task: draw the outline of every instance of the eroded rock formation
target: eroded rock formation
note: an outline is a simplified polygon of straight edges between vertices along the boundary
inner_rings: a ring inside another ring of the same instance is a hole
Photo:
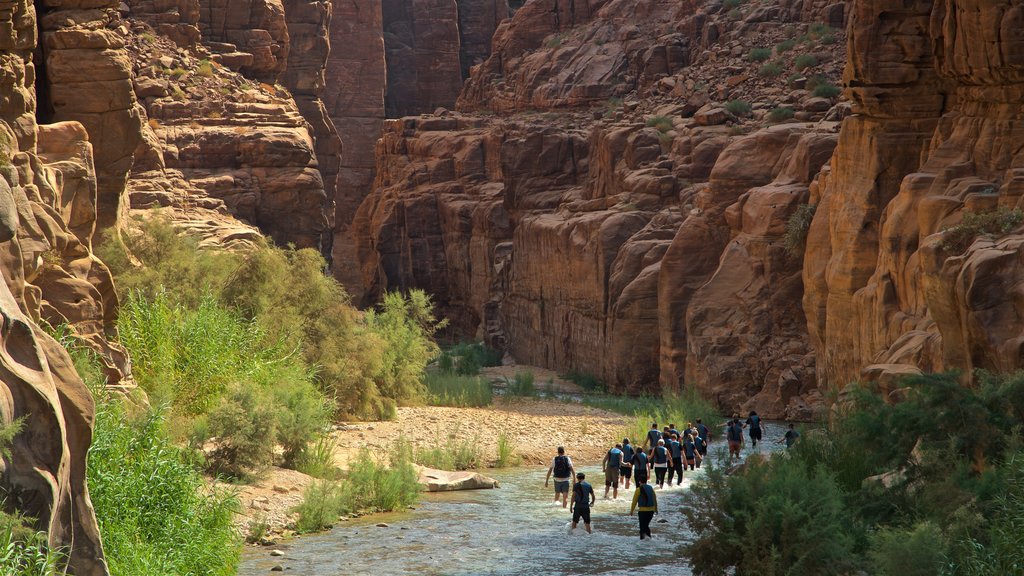
[[[966,248],[945,246],[943,240],[965,214],[1020,208],[1022,144],[1021,82],[1024,78],[1024,7],[1008,1],[969,7],[961,2],[911,3],[897,9],[880,1],[858,1],[851,12],[850,60],[846,73],[856,114],[844,126],[808,241],[805,304],[822,382],[838,385],[864,377],[887,381],[903,373],[957,369],[970,379],[972,369],[1011,370],[1021,368],[1021,311],[1018,298],[1022,228],[979,234]],[[880,47],[877,38],[890,40]]]
[[[460,112],[387,121],[377,152],[377,179],[354,224],[365,286],[371,298],[388,289],[422,287],[434,294],[458,334],[482,338],[521,362],[596,375],[615,391],[646,394],[696,385],[725,407],[757,409],[771,416],[808,417],[821,401],[815,377],[815,360],[802,311],[801,259],[783,247],[788,218],[809,200],[818,172],[830,157],[845,107],[812,92],[803,83],[762,74],[747,54],[751,47],[770,46],[804,33],[829,39],[807,42],[817,55],[806,75],[837,79],[843,61],[834,36],[843,34],[822,21],[837,10],[810,3],[790,7],[767,3],[746,6],[739,19],[714,10],[659,1],[558,3],[541,0],[527,3],[497,28],[490,57],[474,70],[459,99]],[[770,110],[785,107],[798,120],[774,126]],[[726,110],[726,100],[750,99],[752,112]],[[778,50],[776,66],[797,68],[794,55]]]

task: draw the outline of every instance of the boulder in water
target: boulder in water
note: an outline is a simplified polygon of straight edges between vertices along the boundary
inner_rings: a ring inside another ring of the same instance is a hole
[[[475,472],[463,471],[452,472],[417,466],[417,471],[419,475],[419,483],[429,492],[436,492],[481,489],[491,489],[499,487],[498,481]]]

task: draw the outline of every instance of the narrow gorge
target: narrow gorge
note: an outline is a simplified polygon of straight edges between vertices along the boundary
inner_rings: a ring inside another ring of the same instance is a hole
[[[120,306],[109,267],[93,252],[103,240],[131,234],[136,223],[163,218],[206,248],[233,251],[263,242],[320,253],[354,305],[370,309],[392,291],[422,290],[432,297],[447,340],[481,342],[513,362],[599,379],[609,393],[646,397],[695,389],[722,410],[793,422],[819,419],[851,382],[874,382],[890,400],[899,400],[905,376],[954,371],[964,386],[976,386],[979,372],[1011,373],[1024,367],[1024,4],[1015,0],[483,0],[0,0],[0,389],[0,427],[23,423],[8,452],[0,442],[0,505],[33,517],[52,547],[67,550],[69,573],[86,576],[109,574],[85,478],[95,401],[52,328],[96,355],[107,387],[144,404],[117,327]]]

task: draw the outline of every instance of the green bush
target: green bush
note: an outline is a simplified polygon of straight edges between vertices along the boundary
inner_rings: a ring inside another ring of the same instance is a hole
[[[525,372],[517,372],[510,382],[506,377],[507,389],[508,394],[515,396],[532,397],[537,396],[537,390],[535,384],[535,378],[533,372],[527,371]]]
[[[466,439],[458,439],[458,430],[454,430],[443,439],[435,437],[431,448],[420,448],[412,450],[412,458],[415,463],[424,466],[441,470],[456,471],[475,469],[482,467],[484,459],[479,436]]]
[[[945,562],[943,551],[943,535],[939,528],[929,522],[923,522],[910,529],[898,529],[886,528],[873,535],[870,556],[878,576],[933,576],[939,574]]]
[[[725,105],[726,110],[738,117],[742,117],[749,116],[752,110],[751,105],[746,101],[738,99],[734,99],[727,102]]]
[[[793,255],[798,255],[802,253],[802,250],[816,211],[817,205],[808,204],[804,204],[797,207],[787,221],[786,232],[784,239],[784,245],[787,251]]]
[[[753,62],[763,62],[769,59],[772,54],[772,50],[769,48],[765,48],[760,47],[756,48],[752,48],[748,54],[748,59]]]
[[[606,387],[604,381],[594,375],[577,370],[572,370],[567,373],[559,375],[560,378],[570,381],[578,385],[588,392],[603,392]]]
[[[129,576],[157,574],[233,575],[239,557],[241,540],[231,521],[239,504],[233,495],[209,487],[192,466],[186,453],[174,445],[164,427],[164,419],[159,411],[145,413],[138,419],[129,418],[113,399],[98,402],[93,442],[89,452],[88,483],[104,543],[106,555],[113,576]]]
[[[253,472],[257,473],[272,464],[278,431],[274,408],[263,390],[250,386],[234,386],[210,412],[201,430],[213,437],[214,448],[209,455],[209,468],[213,473],[237,479],[247,479]]]
[[[742,5],[744,0],[723,0],[723,8],[727,11],[735,9]]]
[[[783,70],[781,65],[776,62],[768,62],[761,66],[758,71],[759,76],[764,77],[776,77],[780,75]]]
[[[313,442],[297,457],[295,469],[310,476],[322,479],[335,480],[341,477],[341,471],[335,463],[334,452],[334,441],[328,434],[322,434]]]
[[[830,83],[827,82],[816,85],[811,91],[812,95],[816,97],[821,97],[831,99],[839,95],[842,91],[842,89]]]
[[[811,469],[788,465],[782,458],[764,463],[749,459],[744,474],[726,476],[721,468],[711,467],[691,491],[683,512],[697,537],[684,551],[697,573],[722,574],[733,567],[739,574],[788,574],[813,576],[850,573],[858,566],[853,553],[858,529],[846,516],[842,491],[824,466]]]
[[[469,376],[478,374],[482,367],[489,367],[501,365],[501,352],[486,347],[481,341],[473,343],[461,343],[442,351],[437,360],[440,372],[454,373]]]
[[[766,116],[767,121],[771,123],[779,123],[793,118],[795,114],[792,108],[784,107],[777,107],[770,110]]]
[[[786,39],[776,45],[775,48],[776,52],[780,54],[791,50],[795,47],[797,43],[795,39]]]
[[[64,559],[63,555],[47,546],[47,535],[43,532],[39,532],[32,528],[30,519],[17,515],[6,514],[0,509],[0,573],[4,576],[57,576],[64,573],[61,569]]]
[[[977,213],[967,211],[963,212],[961,223],[954,226],[943,229],[943,237],[940,246],[943,250],[955,254],[962,254],[978,236],[986,235],[991,236],[998,236],[1007,234],[1024,222],[1024,212],[1020,209],[1010,209],[1001,207],[997,210]]]
[[[340,515],[361,512],[383,512],[403,509],[416,502],[420,490],[417,474],[412,464],[409,447],[399,444],[392,453],[389,466],[375,460],[368,450],[361,451],[358,457],[351,462],[346,476],[340,481],[321,480],[314,483],[305,491],[303,502],[294,510],[300,514],[295,526],[299,532],[311,532],[328,528]]]
[[[818,60],[814,55],[806,54],[800,54],[794,60],[794,65],[797,70],[804,70],[818,66]]]
[[[428,294],[419,290],[412,290],[406,295],[395,292],[386,294],[379,309],[366,312],[366,323],[385,344],[382,367],[375,378],[377,388],[384,397],[400,401],[414,400],[423,397],[427,391],[421,382],[428,364],[440,351],[432,339],[435,332],[446,324],[438,321],[433,314],[433,305]]]
[[[660,133],[664,134],[673,129],[673,124],[671,118],[664,116],[651,116],[646,121],[646,126],[656,128]]]
[[[492,402],[492,391],[490,383],[478,376],[461,376],[448,373],[427,373],[424,379],[427,389],[428,401],[431,405],[440,406],[469,407],[480,407],[489,406]]]
[[[516,449],[515,441],[504,431],[499,434],[497,441],[497,456],[493,465],[497,468],[501,468],[518,465],[522,459],[515,453]]]

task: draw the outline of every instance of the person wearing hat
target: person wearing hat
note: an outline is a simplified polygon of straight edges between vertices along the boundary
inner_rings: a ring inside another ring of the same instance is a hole
[[[575,529],[578,525],[580,519],[582,519],[587,533],[592,533],[591,524],[590,508],[596,502],[596,496],[593,489],[589,483],[585,481],[585,474],[579,471],[576,475],[577,481],[573,487],[573,497],[570,506],[570,511],[573,517],[571,529]]]

